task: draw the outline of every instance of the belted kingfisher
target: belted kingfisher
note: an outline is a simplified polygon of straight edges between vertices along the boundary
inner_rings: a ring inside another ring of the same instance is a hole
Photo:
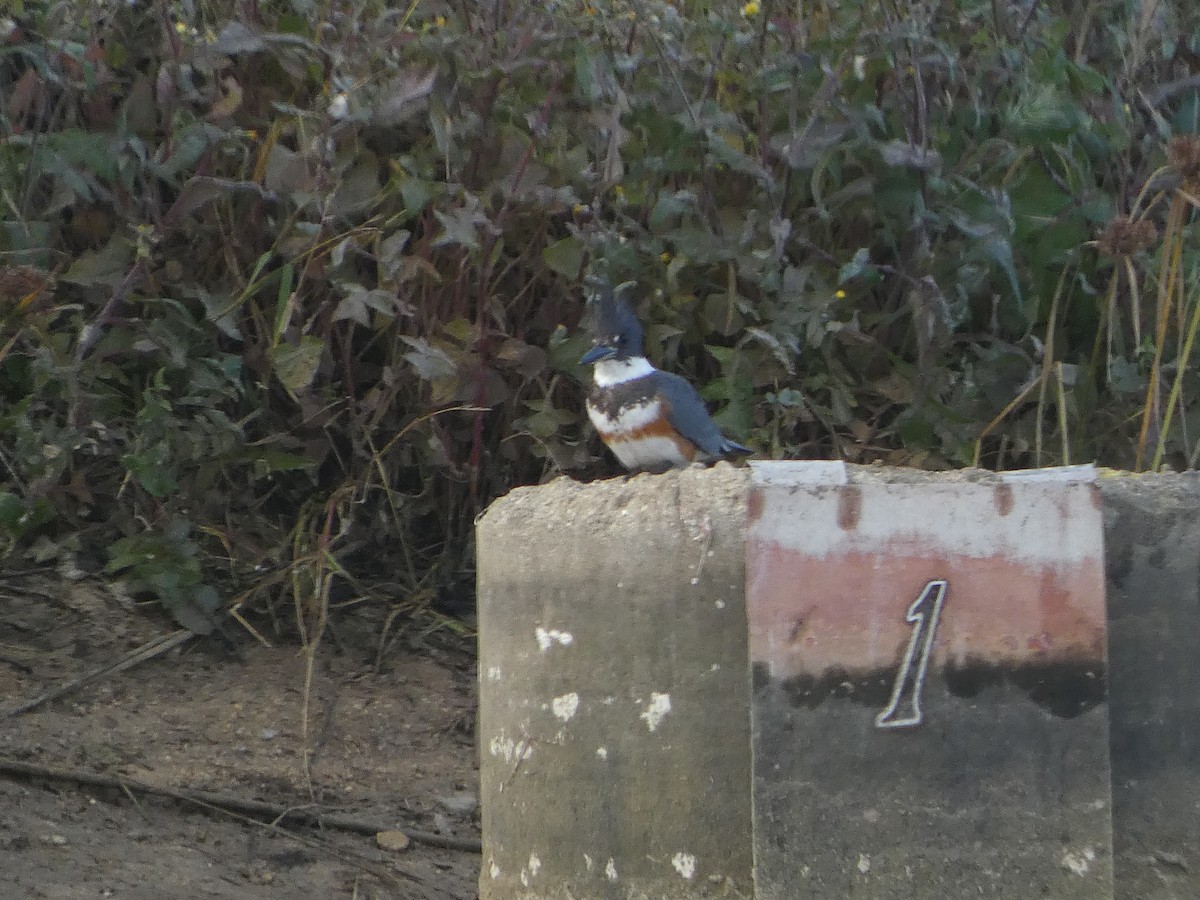
[[[681,376],[655,369],[643,353],[643,331],[633,311],[609,286],[603,286],[589,304],[591,310],[587,326],[593,337],[593,346],[581,359],[580,364],[594,364],[594,387],[587,398],[587,414],[603,440],[626,469],[660,472],[673,467],[684,467],[695,461],[711,461],[728,455],[749,454],[751,450],[725,437],[714,423],[697,391]],[[633,284],[627,282],[616,289],[618,295]]]

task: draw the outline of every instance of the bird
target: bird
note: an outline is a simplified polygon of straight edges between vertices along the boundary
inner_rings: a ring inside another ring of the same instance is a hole
[[[586,327],[593,337],[593,346],[580,358],[580,365],[592,365],[594,385],[586,400],[587,414],[602,439],[623,466],[630,471],[659,472],[736,455],[749,454],[752,450],[725,437],[711,418],[698,392],[687,380],[675,374],[656,369],[643,354],[643,328],[623,296],[634,283],[627,282],[613,289],[603,284],[592,298]]]

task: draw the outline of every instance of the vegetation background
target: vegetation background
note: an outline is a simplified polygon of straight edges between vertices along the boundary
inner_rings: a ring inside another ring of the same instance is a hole
[[[71,577],[103,569],[195,631],[208,632],[227,612],[255,632],[295,635],[313,647],[332,608],[369,602],[387,611],[383,635],[399,620],[458,630],[472,591],[472,521],[495,495],[563,473],[584,479],[611,470],[582,416],[582,278],[637,279],[651,356],[701,385],[725,429],[765,457],[837,458],[933,468],[1026,466],[1091,461],[1126,468],[1193,467],[1200,453],[1193,347],[1200,316],[1196,216],[1200,179],[1200,6],[1183,0],[951,0],[935,4],[622,0],[339,2],[331,0],[10,0],[0,24],[0,538],[9,566],[52,564]]]

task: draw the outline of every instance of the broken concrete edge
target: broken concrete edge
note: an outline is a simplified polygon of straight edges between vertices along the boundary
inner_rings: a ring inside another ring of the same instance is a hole
[[[743,478],[747,486],[754,484],[805,487],[829,487],[875,480],[898,484],[945,483],[949,482],[996,483],[1017,480],[1105,482],[1114,478],[1150,479],[1173,477],[1148,473],[1132,473],[1102,468],[1089,464],[996,472],[991,470],[972,468],[943,471],[920,470],[878,465],[861,465],[829,460],[752,460],[739,466],[724,461],[707,468],[697,466],[656,474],[646,473],[585,482],[563,475],[542,484],[517,487],[494,501],[477,519],[477,526],[495,515],[509,515],[508,504],[544,503],[549,491],[564,491],[570,497],[592,491],[608,491],[628,485],[650,484],[662,479],[697,478],[699,483],[718,474],[723,478]]]

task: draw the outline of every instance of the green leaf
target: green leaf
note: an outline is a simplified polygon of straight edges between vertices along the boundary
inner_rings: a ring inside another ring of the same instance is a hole
[[[378,259],[385,276],[389,280],[396,279],[401,273],[405,265],[405,250],[411,237],[411,232],[402,229],[394,232],[380,242],[378,248]]]
[[[71,283],[86,286],[98,285],[115,288],[123,281],[129,269],[132,257],[132,247],[128,240],[119,235],[114,235],[104,247],[96,251],[87,251],[80,255],[62,276],[61,280]]]
[[[24,501],[16,494],[6,491],[0,493],[0,526],[11,534],[19,534],[21,530],[22,519],[25,515],[26,509]]]
[[[170,212],[175,219],[186,218],[213,201],[240,193],[247,193],[259,198],[265,197],[265,193],[261,187],[253,182],[206,176],[196,176],[188,180],[172,205]]]
[[[651,232],[659,234],[676,223],[682,216],[695,208],[697,197],[690,191],[682,190],[677,192],[663,192],[650,213],[648,223]]]
[[[264,477],[268,475],[281,472],[302,470],[312,468],[316,463],[310,456],[273,449],[251,448],[245,458],[255,460],[255,477]]]
[[[43,221],[0,220],[0,246],[5,250],[6,262],[13,265],[31,265],[41,268],[51,268],[51,223]]]
[[[587,333],[581,329],[569,334],[561,324],[552,335],[548,343],[549,365],[553,370],[577,375],[587,381],[590,377],[579,365],[579,360],[590,346],[591,340]]]
[[[116,180],[121,141],[108,132],[94,132],[75,129],[67,129],[50,135],[44,150],[46,156],[38,160],[48,170],[62,175],[71,168],[90,173],[102,181],[110,184]]]
[[[864,247],[858,249],[851,260],[839,269],[838,284],[844,284],[853,279],[867,274],[876,275],[877,272],[870,262],[870,252],[868,248]]]
[[[580,92],[589,103],[594,105],[614,95],[616,91],[616,79],[607,56],[601,52],[597,52],[587,42],[578,42],[575,51],[575,67],[576,83]]]
[[[478,250],[480,246],[478,231],[482,228],[491,228],[491,222],[481,208],[478,198],[468,194],[462,206],[449,212],[434,211],[435,216],[443,226],[443,233],[433,242],[435,246],[445,246],[458,245],[470,250]]]
[[[390,318],[412,313],[412,307],[400,302],[393,292],[378,288],[368,290],[360,285],[346,285],[346,295],[338,305],[333,316],[334,321],[350,319],[365,327],[370,325],[370,311],[374,310]]]
[[[411,176],[404,178],[400,185],[400,192],[406,212],[410,218],[415,216],[422,212],[431,201],[440,194],[441,189],[438,183]]]
[[[583,264],[584,248],[579,239],[573,236],[568,236],[546,247],[543,251],[543,260],[551,270],[572,281],[578,278]]]
[[[303,393],[313,382],[325,350],[324,342],[316,336],[305,335],[300,338],[298,345],[280,344],[271,349],[269,356],[273,372],[280,381],[292,394]]]
[[[169,444],[165,440],[157,442],[143,450],[123,456],[122,461],[129,471],[143,488],[155,497],[164,498],[176,492],[178,488],[178,483],[172,470],[172,456]]]
[[[451,376],[458,370],[453,359],[443,350],[433,346],[426,339],[402,336],[402,340],[413,349],[404,355],[404,359],[410,363],[422,379],[428,381]]]
[[[707,146],[710,154],[717,163],[727,165],[731,170],[753,176],[769,184],[774,182],[771,175],[758,160],[744,152],[732,142],[736,138],[724,134],[714,129],[709,129],[707,134],[708,140]]]
[[[936,446],[936,433],[932,424],[927,419],[913,415],[906,416],[899,426],[899,434],[904,445],[911,449],[931,449]]]
[[[983,251],[998,264],[1007,276],[1019,309],[1024,310],[1024,301],[1014,262],[1011,243],[1006,239],[997,235],[986,240],[983,244]]]
[[[379,179],[379,163],[373,154],[361,153],[353,168],[343,176],[329,204],[329,213],[338,216],[348,216],[368,210],[381,198],[381,185]]]
[[[220,32],[211,46],[211,50],[221,54],[229,55],[250,54],[262,51],[266,46],[262,31],[257,28],[253,28],[242,22],[234,20],[229,22]]]

